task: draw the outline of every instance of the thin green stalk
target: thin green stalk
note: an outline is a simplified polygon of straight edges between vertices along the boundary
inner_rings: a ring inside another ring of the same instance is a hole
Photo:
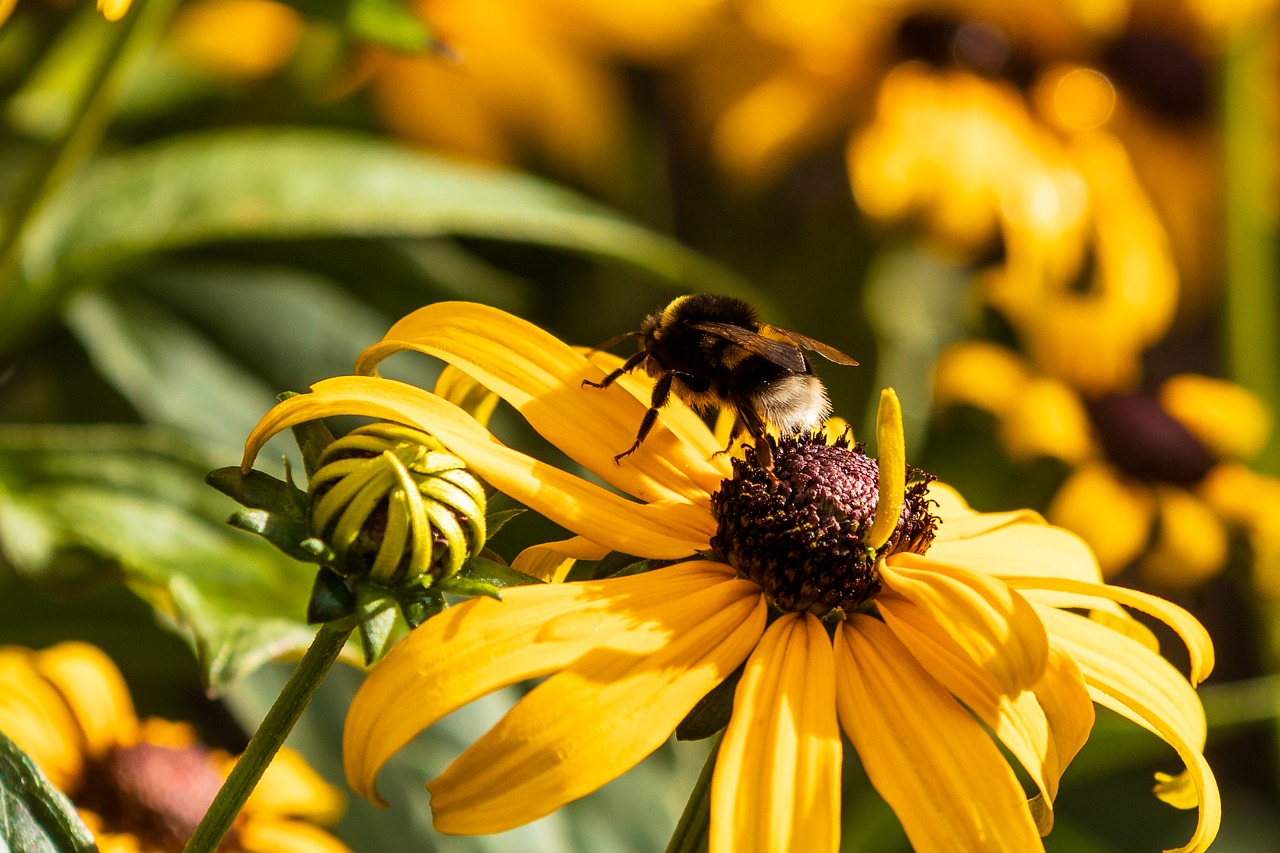
[[[95,68],[85,78],[85,87],[70,114],[67,125],[53,145],[36,163],[16,189],[1,220],[4,230],[0,235],[0,302],[5,302],[8,290],[16,284],[16,266],[23,237],[42,205],[96,150],[110,124],[131,57],[145,46],[156,42],[178,4],[178,0],[134,0],[129,13],[109,28],[110,39]]]
[[[345,644],[351,630],[335,630],[325,626],[319,632],[261,723],[184,849],[184,853],[209,853],[216,850],[268,765],[282,745]]]
[[[711,747],[706,760],[666,849],[666,853],[699,853],[707,850],[710,820],[711,790],[712,778],[723,732],[711,738]]]
[[[1226,255],[1225,332],[1229,375],[1237,382],[1259,394],[1274,407],[1280,406],[1280,337],[1276,332],[1280,319],[1280,249],[1276,241],[1277,235],[1274,190],[1279,158],[1270,107],[1275,70],[1274,41],[1277,24],[1269,15],[1234,33],[1224,59],[1223,80]],[[1276,431],[1256,466],[1269,473],[1280,474],[1280,431]]]

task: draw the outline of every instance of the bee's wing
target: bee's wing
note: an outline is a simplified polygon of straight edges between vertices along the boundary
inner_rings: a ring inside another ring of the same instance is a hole
[[[857,366],[858,362],[846,354],[826,344],[799,333],[774,326],[767,326],[770,331],[782,335],[802,348],[818,353],[826,359],[835,363],[847,366]]]
[[[808,366],[804,356],[795,344],[762,336],[758,333],[742,326],[711,321],[704,321],[690,324],[692,328],[719,336],[755,355],[759,356],[792,372],[801,373],[808,371]]]

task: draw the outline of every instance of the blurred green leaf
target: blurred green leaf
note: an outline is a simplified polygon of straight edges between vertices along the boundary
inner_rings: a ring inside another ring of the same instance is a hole
[[[463,164],[410,151],[377,138],[314,130],[233,130],[192,135],[159,143],[99,162],[57,196],[31,227],[21,247],[18,279],[0,296],[0,340],[9,340],[49,311],[72,288],[97,284],[153,254],[223,240],[292,239],[340,235],[368,237],[461,235],[531,243],[620,261],[642,268],[682,289],[730,292],[767,305],[772,302],[725,269],[677,243],[568,190],[529,176]]]
[[[14,853],[74,853],[97,850],[91,834],[68,799],[53,787],[31,760],[0,731],[0,847]]]
[[[105,564],[117,566],[124,582],[189,642],[200,662],[210,687],[215,690],[272,658],[308,647],[315,630],[303,622],[315,569],[282,556],[270,546],[224,523],[235,505],[202,483],[209,463],[170,433],[137,426],[52,427],[0,428],[0,544],[8,561],[33,582],[68,581],[55,575],[63,553],[85,553],[95,557],[90,578],[70,580],[87,585],[102,578]]]
[[[409,6],[399,0],[282,0],[285,4],[293,7],[309,17],[334,23],[357,38],[409,52],[421,52],[431,48],[437,44],[431,28],[413,12]]]

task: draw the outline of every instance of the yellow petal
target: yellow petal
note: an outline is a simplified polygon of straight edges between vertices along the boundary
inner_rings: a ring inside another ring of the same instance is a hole
[[[1034,516],[1019,516],[1002,525],[963,538],[955,534],[944,539],[943,534],[951,524],[944,521],[934,542],[927,553],[930,560],[1000,577],[1007,575],[1059,577],[1069,577],[1087,581],[1099,581],[1101,576],[1097,560],[1085,542],[1074,533],[1048,525]]]
[[[1205,736],[1204,710],[1189,684],[1164,660],[1137,642],[1078,615],[1045,607],[1038,607],[1056,645],[1076,660],[1095,701],[1111,709],[1158,735],[1175,749],[1184,763],[1197,793],[1199,816],[1192,838],[1176,853],[1197,853],[1206,849],[1216,836],[1221,822],[1221,802],[1216,780],[1202,753]]]
[[[1043,457],[1057,458],[1071,464],[1080,463],[1093,452],[1092,430],[1087,413],[1077,391],[1066,384],[1055,379],[1037,378],[1027,382],[1001,424],[1000,434],[1011,458],[1018,460],[1032,460]]]
[[[1187,645],[1190,659],[1190,679],[1192,684],[1198,684],[1211,673],[1215,663],[1214,651],[1210,635],[1194,616],[1179,606],[1156,596],[1138,590],[1106,584],[1083,583],[1069,578],[1007,577],[1003,580],[1013,588],[1027,591],[1048,590],[1058,593],[1053,606],[1064,607],[1090,608],[1109,601],[1136,609],[1160,620],[1173,629]]]
[[[935,407],[944,408],[965,403],[1000,417],[1016,401],[1018,393],[1029,377],[1027,362],[1008,348],[984,341],[967,341],[952,346],[942,353],[934,365],[933,391]]]
[[[1005,850],[1042,851],[1039,835],[1028,811],[1020,782],[980,724],[925,671],[882,622],[859,613],[836,629],[835,646],[836,692],[840,723],[857,751],[872,784],[897,815],[914,849],[919,853]]]
[[[237,826],[236,834],[244,853],[350,853],[350,849],[335,837],[315,826],[298,821],[252,819]]]
[[[419,427],[435,435],[491,485],[570,530],[612,549],[646,558],[675,559],[708,547],[715,525],[706,506],[675,503],[649,506],[638,504],[501,444],[466,413],[428,392],[403,383],[373,377],[338,377],[318,382],[309,393],[284,400],[267,413],[247,439],[243,464],[247,469],[262,444],[276,432],[303,421],[340,414],[383,418]]]
[[[45,678],[56,687],[76,719],[84,738],[87,756],[100,759],[114,746],[131,744],[136,741],[138,722],[127,684],[109,656],[95,646],[77,642],[65,642],[35,654],[34,662]]]
[[[903,608],[899,616],[892,607],[880,610],[885,623],[923,669],[959,700],[1002,741],[1023,766],[1041,791],[1047,814],[1051,816],[1052,801],[1056,797],[1060,766],[1046,716],[1032,691],[1024,691],[1015,696],[1005,695],[990,673],[980,667],[949,637],[937,632],[934,626],[919,624],[929,617],[917,608]],[[1085,702],[1093,708],[1086,695]]]
[[[23,750],[27,753],[56,787],[66,791],[78,781],[85,759],[82,753],[82,737],[76,720],[55,688],[39,674],[35,667],[32,652],[20,647],[0,647],[0,729]]]
[[[1153,498],[1145,489],[1119,479],[1109,466],[1095,462],[1077,468],[1059,490],[1050,505],[1047,515],[1053,523],[1078,533],[1090,546],[1098,558],[1104,577],[1112,577],[1136,558],[1146,545],[1155,511]]]
[[[656,608],[647,618],[660,622],[665,641],[632,646],[620,641],[617,647],[597,646],[529,693],[500,722],[429,784],[436,829],[449,834],[485,834],[506,830],[546,815],[567,802],[589,793],[627,770],[660,746],[697,702],[745,660],[765,629],[766,605],[757,585],[741,580],[723,580],[717,585]]]
[[[281,749],[271,761],[262,775],[260,783],[253,789],[245,805],[246,812],[252,816],[301,817],[324,823],[334,823],[340,818],[345,807],[343,795],[320,776],[299,753],[287,747]]]
[[[521,552],[512,563],[512,567],[518,571],[549,583],[562,582],[577,560],[599,560],[609,553],[607,549],[581,537],[575,537],[570,539],[530,546]]]
[[[1202,586],[1222,571],[1226,564],[1229,550],[1228,533],[1223,523],[1205,501],[1179,487],[1161,484],[1155,487],[1159,520],[1153,545],[1137,564],[1144,586],[1172,594],[1187,593]]]
[[[17,0],[0,0],[0,26],[3,26],[11,14],[16,5]]]
[[[713,563],[689,562],[637,576],[597,582],[516,587],[504,590],[502,602],[480,597],[452,607],[412,631],[370,673],[352,701],[344,728],[343,756],[347,779],[354,793],[376,800],[374,780],[384,762],[419,732],[449,712],[503,686],[559,670],[592,648],[613,642],[614,635],[625,630],[628,649],[648,642],[653,648],[669,639],[661,610],[664,605],[725,582],[733,574]]]
[[[930,626],[938,637],[948,636],[980,667],[990,672],[1004,695],[1013,696],[1035,685],[1043,674],[1047,659],[1048,645],[1044,629],[1031,606],[1004,583],[989,576],[931,562],[928,558],[908,553],[893,554],[880,567],[885,589],[875,600],[880,609],[908,618],[907,610],[917,608],[924,613],[914,624]]]
[[[480,424],[487,427],[499,399],[497,395],[452,364],[446,364],[432,390],[438,396],[452,403],[469,414]]]
[[[1163,382],[1158,392],[1161,407],[1188,429],[1217,456],[1248,460],[1262,450],[1271,435],[1272,414],[1265,402],[1253,392],[1229,381],[1193,374],[1181,374]]]
[[[980,513],[972,509],[956,490],[938,481],[932,481],[927,488],[927,497],[934,504],[929,510],[941,522],[933,543],[977,537],[1008,525],[1022,522],[1045,524],[1044,518],[1032,510],[1021,510],[997,513]]]
[[[112,22],[117,21],[123,17],[127,12],[131,4],[131,0],[98,0],[97,7],[105,19]]]
[[[381,360],[398,351],[413,350],[435,356],[461,369],[515,407],[538,432],[580,464],[614,486],[645,501],[694,498],[715,491],[726,472],[709,460],[717,448],[705,426],[700,445],[690,445],[671,432],[662,417],[638,450],[618,463],[613,457],[631,447],[648,406],[620,387],[600,388],[582,387],[585,380],[600,382],[605,374],[581,353],[529,322],[494,308],[472,303],[455,302],[430,304],[397,321],[380,342],[366,349],[356,363],[356,373],[371,374]]]
[[[820,621],[811,614],[787,613],[770,626],[751,655],[735,693],[733,712],[720,749],[713,778],[709,851],[713,853],[765,853],[788,850],[834,853],[839,847],[842,744],[837,719],[831,641]]]

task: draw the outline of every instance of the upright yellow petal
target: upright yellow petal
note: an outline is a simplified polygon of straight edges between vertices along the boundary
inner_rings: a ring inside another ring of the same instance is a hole
[[[131,0],[98,0],[97,7],[105,19],[112,22],[120,20],[127,12],[131,4]]]
[[[662,607],[723,583],[733,576],[725,568],[706,562],[690,562],[641,575],[599,582],[518,587],[504,590],[502,602],[480,597],[446,610],[410,633],[372,670],[352,701],[344,729],[343,752],[347,779],[354,793],[376,800],[375,776],[386,760],[422,730],[451,711],[501,687],[562,669],[591,649],[611,643],[617,633],[625,631],[624,644],[632,651],[651,651],[671,639],[670,614]]]
[[[55,786],[65,790],[77,783],[85,762],[82,737],[76,719],[55,688],[36,670],[31,651],[17,647],[0,647],[0,729],[24,751],[28,754]]]
[[[872,617],[858,614],[837,628],[835,640],[836,694],[840,723],[857,751],[872,784],[898,816],[914,849],[920,853],[986,853],[993,850],[1036,851],[1043,849],[1020,783],[1000,752],[980,724],[925,671],[885,625]]]
[[[308,420],[342,414],[388,419],[428,430],[468,463],[473,471],[492,486],[574,532],[585,535],[609,549],[651,558],[670,559],[688,556],[707,547],[715,526],[705,506],[675,503],[648,505],[636,503],[501,444],[469,415],[432,394],[408,384],[372,377],[339,377],[318,382],[309,393],[284,400],[267,413],[247,439],[243,466],[247,469],[264,442],[278,431]]]
[[[579,463],[614,486],[645,501],[707,495],[717,487],[725,472],[709,460],[718,448],[708,429],[703,428],[700,442],[693,446],[671,432],[661,419],[639,449],[619,463],[613,458],[631,446],[648,405],[618,386],[604,389],[583,388],[584,380],[599,382],[605,375],[581,353],[531,323],[494,308],[473,303],[449,302],[425,306],[396,322],[380,342],[366,349],[357,362],[356,373],[372,373],[379,362],[397,351],[412,350],[438,357],[461,369],[515,407],[538,432]]]
[[[833,853],[839,848],[841,744],[836,712],[835,675],[830,639],[820,621],[811,614],[786,613],[770,626],[751,655],[735,694],[733,711],[716,763],[713,780],[709,850],[713,853],[767,853],[787,850]]]
[[[677,603],[673,598],[647,618],[661,621],[666,640],[659,645],[630,644],[635,628],[614,636],[620,641],[616,647],[597,646],[528,694],[500,722],[429,784],[436,829],[449,834],[486,834],[513,828],[548,814],[565,803],[589,793],[634,766],[663,743],[696,703],[744,661],[764,631],[766,606],[758,586],[745,580],[725,580]]]
[[[918,608],[926,616],[916,623],[928,627],[939,637],[949,636],[976,664],[990,672],[1004,695],[1013,696],[1037,684],[1043,674],[1047,659],[1048,645],[1044,629],[1031,606],[1019,595],[999,580],[983,574],[932,562],[926,557],[904,552],[892,555],[880,567],[885,590],[875,599],[879,610],[902,614],[907,608]]]

